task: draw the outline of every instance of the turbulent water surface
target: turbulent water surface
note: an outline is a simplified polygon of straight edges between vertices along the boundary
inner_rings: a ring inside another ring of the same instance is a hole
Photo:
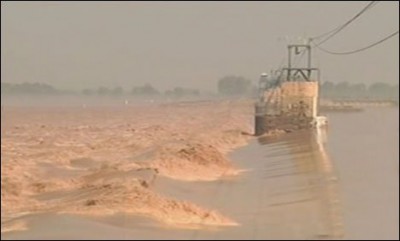
[[[278,137],[265,137],[251,140],[248,145],[237,149],[228,156],[241,171],[241,175],[229,176],[217,180],[201,181],[183,181],[163,176],[157,177],[151,189],[163,197],[187,201],[219,212],[235,221],[239,225],[225,226],[196,225],[181,227],[174,225],[166,225],[147,216],[133,215],[122,212],[107,216],[82,216],[70,214],[57,214],[53,212],[44,212],[17,217],[13,222],[27,226],[16,231],[2,232],[2,238],[9,239],[32,238],[94,238],[107,239],[111,238],[130,239],[306,239],[333,239],[337,238],[352,239],[399,239],[399,201],[398,108],[370,108],[363,112],[351,113],[328,113],[329,125],[327,129],[297,132]],[[67,177],[80,175],[78,169],[62,174]],[[74,165],[92,165],[91,161],[77,160]],[[51,168],[46,163],[42,169]]]

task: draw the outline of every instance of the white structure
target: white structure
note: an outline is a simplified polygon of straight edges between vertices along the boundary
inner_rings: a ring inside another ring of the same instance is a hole
[[[328,120],[326,116],[316,116],[313,121],[313,125],[318,128],[323,127],[328,125]]]

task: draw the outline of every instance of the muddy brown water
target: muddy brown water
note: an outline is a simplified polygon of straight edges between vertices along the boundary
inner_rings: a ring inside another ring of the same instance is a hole
[[[251,141],[248,145],[233,152],[230,157],[237,165],[246,170],[241,176],[225,178],[217,181],[207,182],[184,182],[163,178],[156,179],[154,189],[164,195],[193,202],[205,207],[219,210],[223,214],[240,223],[238,227],[202,227],[198,229],[186,229],[166,226],[145,217],[127,215],[123,213],[103,218],[90,218],[71,215],[60,215],[49,213],[29,215],[19,218],[28,222],[29,230],[3,233],[1,239],[171,239],[360,239],[399,239],[399,233],[399,135],[398,108],[370,108],[363,112],[327,114],[329,119],[329,128],[325,131],[308,131],[291,134],[278,138],[262,138]]]

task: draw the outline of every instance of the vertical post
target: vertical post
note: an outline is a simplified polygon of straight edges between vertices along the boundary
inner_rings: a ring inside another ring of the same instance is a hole
[[[318,91],[317,106],[317,115],[319,115],[320,101],[320,90],[321,86],[320,79],[320,71],[318,68],[317,73],[317,77],[318,87]]]
[[[290,81],[291,79],[291,47],[289,44],[288,49],[288,73],[287,80]]]
[[[310,70],[311,66],[311,56],[312,58],[311,53],[311,46],[309,45],[307,46],[308,54],[308,70],[309,68],[308,73],[308,78],[310,81],[311,77],[311,68]]]

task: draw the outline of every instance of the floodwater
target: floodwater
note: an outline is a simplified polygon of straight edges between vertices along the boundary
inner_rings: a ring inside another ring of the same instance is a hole
[[[168,196],[193,202],[209,208],[216,209],[239,223],[239,226],[217,228],[195,227],[191,229],[182,229],[175,227],[167,227],[143,217],[121,214],[105,218],[85,218],[73,215],[40,214],[20,217],[29,223],[29,230],[1,234],[3,239],[138,239],[338,239],[399,239],[399,152],[398,148],[399,136],[398,108],[372,108],[362,112],[328,114],[329,126],[327,130],[298,132],[277,138],[262,138],[251,141],[248,145],[233,152],[230,157],[236,164],[247,170],[239,177],[209,182],[184,182],[158,177],[153,188],[158,192]]]
[[[329,115],[330,127],[329,138],[327,147],[331,158],[334,163],[339,179],[343,209],[345,238],[350,239],[399,239],[399,108],[372,108],[363,112],[347,114],[339,113]]]

